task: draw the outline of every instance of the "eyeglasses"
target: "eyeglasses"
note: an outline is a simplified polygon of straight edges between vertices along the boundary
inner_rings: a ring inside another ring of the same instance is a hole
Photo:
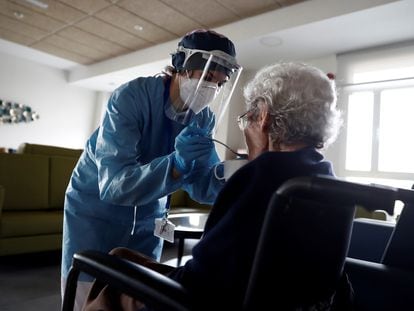
[[[253,107],[241,115],[237,117],[237,122],[239,127],[241,131],[243,131],[247,128],[249,121],[248,116],[249,118],[249,113],[253,112],[258,107]]]

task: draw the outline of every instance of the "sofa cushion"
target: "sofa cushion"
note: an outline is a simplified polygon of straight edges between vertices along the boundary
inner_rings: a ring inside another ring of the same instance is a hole
[[[37,235],[20,237],[16,237],[4,238],[0,239],[0,256],[21,254],[39,252],[55,250],[60,250],[62,243],[62,233],[55,233],[57,234]]]
[[[171,194],[171,198],[170,205],[172,207],[178,207],[187,206],[187,204],[188,194],[183,190],[180,189]]]
[[[51,156],[50,159],[50,169],[49,192],[49,206],[52,208],[63,208],[65,192],[73,170],[77,162],[78,158],[73,157]]]
[[[193,200],[189,197],[188,199],[188,203],[187,203],[190,208],[194,208],[198,209],[203,212],[207,212],[211,210],[212,206],[213,205],[204,204],[197,202]]]
[[[59,210],[60,211],[28,211],[24,212],[20,211],[12,212],[3,212],[0,222],[0,238],[37,235],[58,233],[62,233],[63,219],[63,211]]]
[[[381,210],[371,211],[366,210],[364,207],[360,206],[356,206],[356,209],[355,218],[367,218],[381,220],[387,220],[387,216],[386,212]]]
[[[182,213],[203,212],[209,212],[212,206],[205,204],[201,204],[191,199],[187,192],[181,189],[180,189],[172,193],[171,197],[170,206],[170,214]]]
[[[0,187],[0,218],[1,216],[3,207],[4,197],[4,188],[1,184]]]
[[[48,208],[48,204],[49,194],[48,190],[49,182],[49,157],[38,155],[12,154],[0,154],[0,184],[3,185],[5,192],[3,211],[20,209],[21,210],[35,210]]]

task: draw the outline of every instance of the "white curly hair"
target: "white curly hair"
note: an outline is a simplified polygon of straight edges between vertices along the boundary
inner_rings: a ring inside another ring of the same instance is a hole
[[[324,148],[335,140],[342,122],[341,115],[336,106],[336,90],[334,80],[330,80],[326,74],[316,67],[301,63],[287,62],[289,63],[278,63],[262,68],[244,88],[244,95],[248,109],[252,109],[260,100],[268,105],[271,118],[271,122],[269,132],[271,141],[285,144],[304,143],[319,148]]]

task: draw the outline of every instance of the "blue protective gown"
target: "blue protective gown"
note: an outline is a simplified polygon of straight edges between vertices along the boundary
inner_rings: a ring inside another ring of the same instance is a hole
[[[66,279],[74,252],[89,249],[93,249],[108,252],[114,247],[123,246],[137,250],[159,261],[162,249],[162,240],[153,235],[155,218],[164,217],[166,210],[167,195],[180,188],[186,190],[192,198],[200,202],[212,204],[222,186],[221,182],[216,180],[212,171],[201,176],[192,184],[187,184],[181,179],[173,179],[171,174],[173,163],[175,137],[185,127],[165,116],[171,104],[169,100],[168,82],[162,77],[137,78],[116,89],[110,99],[101,125],[90,137],[80,158],[72,174],[65,196],[63,236],[62,277]],[[211,132],[214,125],[214,118],[206,117],[207,113],[203,111],[194,117]],[[85,281],[89,280],[87,276],[81,276],[80,280]]]

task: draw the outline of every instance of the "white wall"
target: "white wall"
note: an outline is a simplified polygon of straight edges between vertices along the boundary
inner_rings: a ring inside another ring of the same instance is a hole
[[[15,102],[29,106],[40,115],[40,119],[28,123],[8,124],[0,124],[0,147],[17,148],[19,144],[24,142],[53,145],[71,148],[83,148],[88,137],[94,130],[100,118],[102,96],[97,96],[97,92],[69,85],[66,81],[65,71],[6,54],[0,53],[0,99]]]

